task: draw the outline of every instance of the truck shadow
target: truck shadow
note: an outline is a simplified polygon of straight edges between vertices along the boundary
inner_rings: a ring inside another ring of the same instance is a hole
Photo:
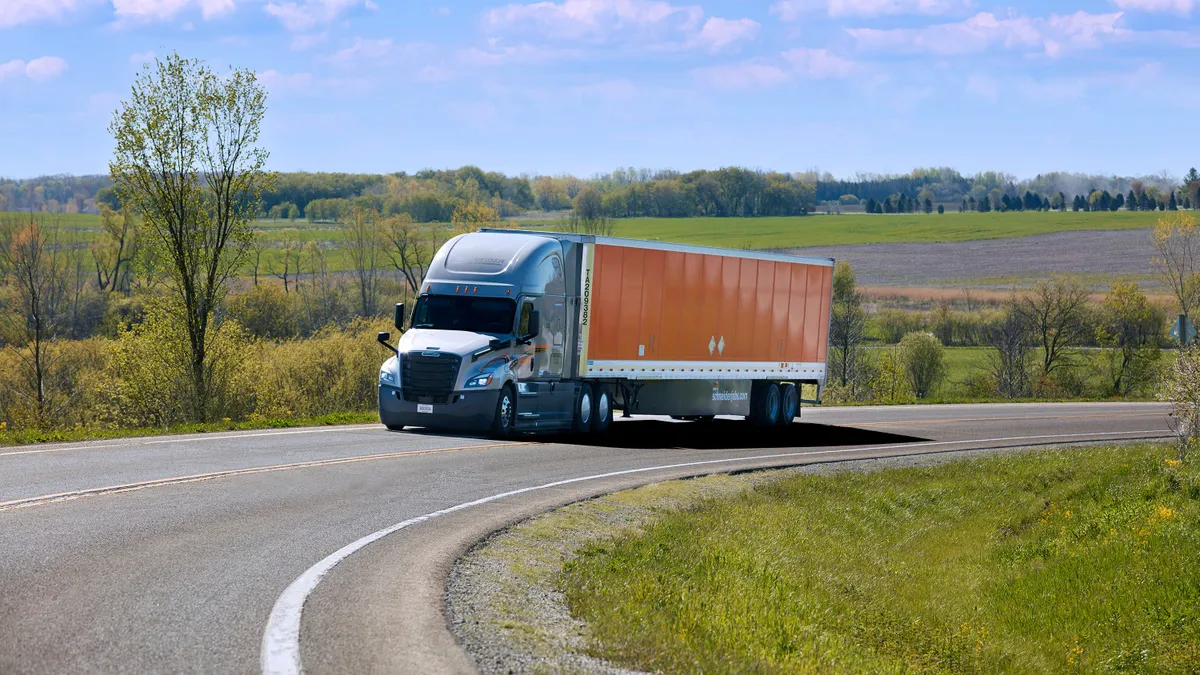
[[[712,450],[722,449],[755,449],[810,448],[868,445],[897,445],[925,442],[929,439],[847,427],[797,422],[789,426],[770,428],[755,428],[740,420],[718,420],[708,422],[678,423],[656,420],[632,420],[614,424],[603,437],[577,436],[550,436],[539,440],[578,445],[632,449],[653,449],[676,448]]]

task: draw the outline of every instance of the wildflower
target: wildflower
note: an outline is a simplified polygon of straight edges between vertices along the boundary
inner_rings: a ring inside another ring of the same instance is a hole
[[[1158,505],[1155,511],[1155,516],[1157,520],[1164,521],[1172,519],[1176,513],[1175,509],[1170,508],[1163,505]]]
[[[6,431],[7,427],[7,422],[3,421],[0,421],[0,432]]]
[[[1163,460],[1167,466],[1172,469],[1177,468],[1182,464],[1181,460],[1177,459],[1167,458]]]

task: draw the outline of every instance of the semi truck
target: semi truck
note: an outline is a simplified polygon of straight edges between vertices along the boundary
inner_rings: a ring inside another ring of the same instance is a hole
[[[800,414],[802,385],[814,385],[818,401],[825,384],[831,310],[833,260],[563,233],[487,229],[454,237],[439,250],[425,273],[407,330],[405,305],[396,305],[394,325],[403,334],[393,346],[389,332],[376,337],[393,355],[380,367],[378,397],[380,421],[391,430],[415,427],[487,433],[500,439],[531,432],[604,433],[616,414],[669,416],[683,420],[709,420],[717,416],[738,416],[760,426],[790,424]]]

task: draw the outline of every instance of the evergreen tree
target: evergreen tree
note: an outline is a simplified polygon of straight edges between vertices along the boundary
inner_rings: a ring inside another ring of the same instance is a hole
[[[933,205],[931,200],[927,197],[924,202],[923,209],[926,214],[931,214],[933,210]]]
[[[1051,206],[1051,202],[1048,197],[1044,197],[1042,201],[1042,210],[1048,212],[1052,210]]]
[[[1139,199],[1139,209],[1145,211],[1152,210],[1152,202],[1147,192],[1143,192]]]
[[[962,201],[960,208],[960,213],[962,212],[966,212],[968,209],[967,199],[965,197]]]
[[[937,211],[939,215],[943,215],[945,213],[945,209],[944,205],[940,204],[939,204],[937,208]]]
[[[1168,205],[1168,210],[1173,211],[1178,211],[1178,204],[1176,198],[1175,192],[1172,190],[1170,197]]]
[[[1135,191],[1131,189],[1126,200],[1126,204],[1130,211],[1134,211],[1138,210],[1138,200]]]
[[[980,213],[987,213],[991,211],[991,207],[990,200],[987,196],[978,201],[978,209]]]
[[[1059,207],[1060,211],[1065,212],[1067,208],[1067,205],[1065,199],[1065,194],[1061,190],[1058,194],[1059,202]]]
[[[1125,203],[1124,194],[1118,193],[1115,198],[1112,202],[1110,207],[1112,211],[1116,211],[1123,207]]]
[[[1073,212],[1079,212],[1082,208],[1082,198],[1078,195],[1076,195],[1073,201],[1072,208]]]
[[[867,199],[866,206],[866,212],[871,214],[875,213],[878,206],[878,204],[875,199],[872,197]]]

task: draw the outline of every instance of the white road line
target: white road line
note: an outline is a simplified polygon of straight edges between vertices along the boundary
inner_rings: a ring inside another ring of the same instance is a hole
[[[51,453],[121,447],[139,447],[151,445],[231,440],[256,437],[322,433],[330,433],[382,429],[381,425],[352,425],[313,429],[271,431],[232,435],[191,435],[186,437],[157,440],[133,440],[129,442],[94,445],[79,445],[63,447],[55,447],[7,452],[0,452],[1,457]]]
[[[335,427],[313,429],[251,433],[235,435],[205,436],[149,441],[142,443],[146,445],[184,443],[202,441],[212,441],[231,440],[258,437],[340,432],[353,431],[360,431],[374,429],[382,429],[382,425],[357,425],[353,426]]]
[[[338,550],[308,569],[286,588],[273,607],[263,636],[260,659],[263,675],[298,675],[303,672],[300,656],[300,632],[302,612],[305,603],[320,582],[334,567],[359,550],[398,531],[429,520],[513,496],[594,480],[666,470],[765,460],[851,453],[855,452],[940,447],[952,445],[1024,442],[1154,434],[1163,437],[1167,430],[1138,431],[1030,436],[975,440],[931,442],[874,447],[870,446],[833,450],[785,453],[701,461],[625,470],[563,480],[501,493],[412,518],[366,536]]]

